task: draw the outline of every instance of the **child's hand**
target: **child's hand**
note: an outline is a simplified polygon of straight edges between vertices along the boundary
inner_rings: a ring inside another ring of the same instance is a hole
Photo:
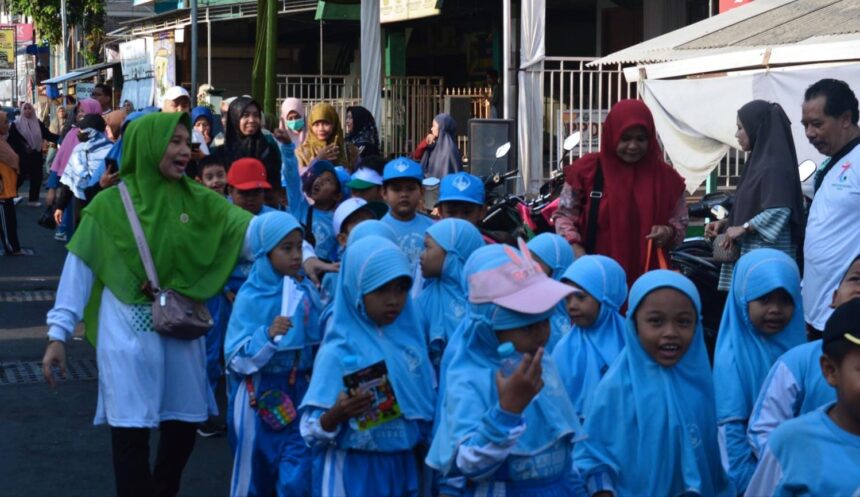
[[[505,411],[516,414],[520,414],[543,387],[541,362],[545,350],[541,347],[534,356],[528,353],[524,354],[521,362],[515,372],[506,378],[502,375],[501,371],[497,371],[496,378],[500,407]]]
[[[373,398],[370,392],[362,392],[352,397],[348,396],[345,392],[341,392],[335,405],[320,417],[320,424],[323,429],[328,432],[332,432],[336,430],[338,425],[362,414],[370,409],[373,402]]]
[[[290,318],[282,316],[277,316],[269,328],[269,337],[274,338],[280,335],[285,335],[288,330],[292,327],[292,323]]]

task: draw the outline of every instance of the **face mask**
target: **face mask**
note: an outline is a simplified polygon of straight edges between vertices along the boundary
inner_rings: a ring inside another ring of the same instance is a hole
[[[287,128],[292,131],[297,132],[302,130],[304,126],[304,118],[293,120],[287,120],[286,123]]]

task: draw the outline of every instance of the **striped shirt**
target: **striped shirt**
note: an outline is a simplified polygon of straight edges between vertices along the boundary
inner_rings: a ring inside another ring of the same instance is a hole
[[[791,237],[791,227],[790,223],[791,209],[787,207],[778,207],[764,210],[748,221],[755,232],[747,232],[740,240],[735,242],[739,244],[741,256],[755,249],[764,248],[771,248],[782,251],[796,260],[796,247]],[[726,291],[730,290],[734,266],[734,262],[727,262],[722,264],[719,281],[718,289]]]

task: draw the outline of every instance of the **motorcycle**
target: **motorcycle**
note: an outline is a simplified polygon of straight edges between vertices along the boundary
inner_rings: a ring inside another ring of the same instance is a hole
[[[521,195],[511,194],[503,195],[496,192],[497,188],[510,179],[515,178],[519,172],[515,170],[500,174],[493,174],[485,179],[485,184],[487,212],[482,222],[482,228],[496,232],[506,232],[512,234],[514,241],[517,235],[529,239],[540,233],[555,231],[549,219],[564,185],[563,165],[569,154],[581,140],[580,132],[576,132],[566,138],[563,143],[564,153],[550,177],[540,188],[538,196],[533,199],[528,199]],[[510,147],[505,144],[497,148],[496,159],[503,157]]]

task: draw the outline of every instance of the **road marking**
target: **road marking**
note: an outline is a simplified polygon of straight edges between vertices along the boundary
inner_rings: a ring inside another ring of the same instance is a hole
[[[56,296],[56,291],[39,290],[41,291],[14,291],[0,292],[0,303],[43,302],[51,302],[55,300]]]
[[[16,361],[12,362],[0,363],[0,386],[16,384],[27,384],[44,383],[45,381],[42,371],[42,365],[41,361]],[[67,369],[65,378],[60,377],[58,373],[56,375],[60,381],[73,381],[94,380],[98,378],[98,371],[95,359],[75,359],[67,361]]]
[[[44,282],[58,282],[60,278],[59,276],[4,276],[0,278],[0,283]]]

